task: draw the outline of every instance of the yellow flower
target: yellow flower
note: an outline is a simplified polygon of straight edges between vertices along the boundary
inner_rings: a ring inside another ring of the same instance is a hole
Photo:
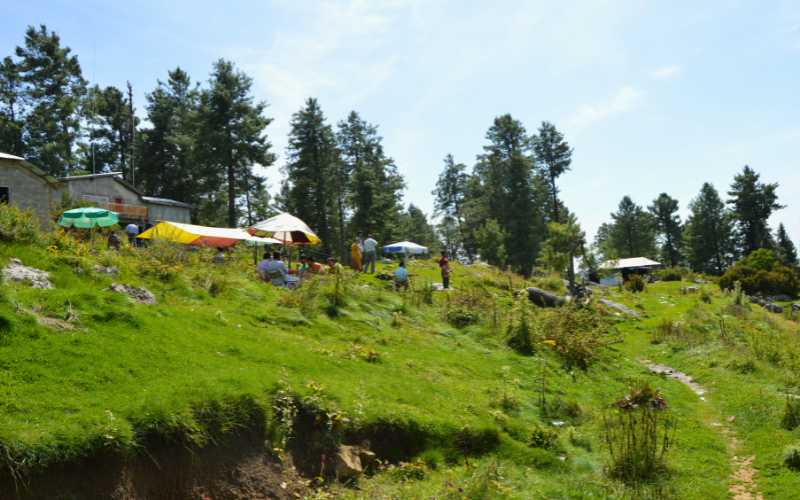
[[[556,345],[556,341],[551,339],[547,339],[543,341],[543,343],[552,347],[555,347]]]

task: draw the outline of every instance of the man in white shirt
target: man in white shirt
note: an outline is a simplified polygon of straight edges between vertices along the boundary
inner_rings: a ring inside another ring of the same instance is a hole
[[[368,237],[363,243],[363,272],[366,273],[368,268],[370,268],[370,273],[374,274],[375,272],[376,254],[378,243],[370,234]]]

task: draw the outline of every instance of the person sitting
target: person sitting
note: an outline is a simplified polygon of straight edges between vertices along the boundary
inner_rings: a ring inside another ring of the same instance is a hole
[[[225,250],[221,247],[217,249],[217,254],[213,257],[212,262],[215,264],[224,264],[226,259]]]
[[[328,274],[341,274],[343,270],[342,265],[336,261],[335,257],[328,257],[327,261],[328,269]]]
[[[270,259],[268,253],[264,253],[264,259],[258,265],[257,270],[262,279],[266,281],[269,280],[274,286],[286,286],[289,280],[288,275],[288,271],[284,262],[281,260],[279,252],[274,252]]]
[[[312,274],[321,274],[324,270],[324,266],[320,263],[316,262],[312,259],[305,256],[302,260],[302,275],[307,273]]]
[[[409,286],[409,275],[407,270],[405,266],[405,262],[401,260],[398,267],[394,273],[394,286],[396,291],[401,289],[408,290]]]

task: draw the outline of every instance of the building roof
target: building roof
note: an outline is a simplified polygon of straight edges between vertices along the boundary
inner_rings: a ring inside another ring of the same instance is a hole
[[[22,157],[17,156],[6,153],[0,152],[0,159],[8,160],[13,161],[20,162],[20,164],[34,174],[42,178],[47,182],[51,184],[57,184],[58,180],[54,177],[48,174],[26,160]]]
[[[192,205],[182,202],[166,198],[153,197],[149,196],[141,196],[142,200],[148,203],[162,205],[172,206],[184,208],[192,208]]]
[[[24,158],[6,153],[0,152],[0,159],[15,160],[20,161],[24,160]]]
[[[103,172],[105,173],[93,174],[89,174],[70,176],[62,177],[58,180],[65,181],[83,180],[92,178],[113,177],[121,178],[123,174],[120,172]]]
[[[643,257],[634,257],[632,258],[627,258],[610,260],[603,262],[600,266],[601,269],[609,269],[618,270],[636,268],[643,268],[660,266],[662,263]]]

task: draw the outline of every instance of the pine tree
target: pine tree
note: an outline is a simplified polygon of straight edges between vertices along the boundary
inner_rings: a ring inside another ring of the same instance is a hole
[[[25,154],[22,134],[24,126],[22,118],[22,83],[18,65],[9,57],[5,57],[0,64],[0,151],[20,156]]]
[[[572,214],[566,214],[564,223],[552,222],[548,223],[548,236],[543,245],[540,259],[547,268],[566,274],[570,287],[570,292],[575,293],[575,281],[574,258],[583,255],[586,242],[585,234],[578,223],[577,218]]]
[[[541,176],[546,182],[550,200],[550,210],[549,221],[561,222],[561,203],[558,197],[557,179],[564,173],[570,170],[572,150],[562,135],[552,123],[546,121],[541,124],[537,135],[533,135],[532,142],[537,166]]]
[[[506,266],[508,260],[506,252],[505,243],[507,236],[499,223],[494,219],[488,219],[482,226],[477,229],[476,234],[477,243],[480,250],[480,255],[483,260],[488,263],[502,268]]]
[[[352,210],[351,233],[364,235],[371,234],[380,241],[388,241],[396,235],[402,209],[400,202],[405,183],[393,160],[384,153],[382,139],[377,132],[377,127],[368,123],[352,111],[346,122],[339,124],[337,140],[345,167],[351,175],[349,190],[350,206]]]
[[[661,193],[648,208],[654,219],[656,230],[660,240],[660,253],[662,262],[671,266],[677,266],[681,260],[682,230],[680,218],[678,214],[679,206],[678,200],[671,198],[667,193]]]
[[[54,32],[49,32],[44,24],[38,30],[31,26],[26,31],[24,46],[16,48],[16,54],[19,59],[18,66],[26,109],[22,117],[24,121],[23,136],[25,157],[52,175],[60,176],[77,166],[74,149],[80,130],[80,105],[86,86],[77,56],[71,55],[71,49],[61,46],[59,36]]]
[[[540,178],[535,177],[533,159],[530,154],[530,142],[522,124],[507,114],[496,119],[485,136],[489,142],[484,148],[485,153],[479,157],[474,171],[480,183],[479,192],[483,213],[472,214],[495,220],[505,238],[504,245],[508,261],[513,270],[526,275],[530,273],[538,253],[542,235],[545,231],[542,199],[546,199],[546,189]]]
[[[239,212],[243,214],[241,221],[242,225],[249,226],[266,219],[276,214],[276,211],[272,209],[270,204],[271,198],[267,185],[266,178],[250,172],[250,174],[242,177],[239,191],[245,194],[239,198]]]
[[[684,247],[689,264],[694,271],[710,274],[722,274],[725,270],[736,259],[733,222],[732,214],[728,211],[715,188],[710,183],[705,183],[697,197],[693,199],[689,206],[690,212],[684,232]]]
[[[330,179],[340,160],[332,127],[326,121],[323,113],[316,99],[309,98],[302,109],[294,114],[292,118],[287,153],[288,162],[285,168],[290,187],[288,193],[287,203],[290,211],[308,224],[321,238],[324,252],[329,255],[334,247],[332,239],[336,232],[335,213],[336,201],[330,183]]]
[[[599,242],[600,247],[605,249],[609,252],[603,256],[607,259],[611,258],[648,257],[654,257],[656,253],[655,223],[652,216],[640,206],[634,203],[628,195],[621,200],[617,212],[611,214],[612,224],[600,228],[604,230],[598,233],[602,238]]]
[[[188,74],[179,67],[168,73],[167,83],[158,81],[156,89],[147,95],[147,119],[152,127],[139,131],[139,149],[136,184],[150,194],[195,204],[199,210],[197,214],[199,220],[208,221],[206,210],[200,206],[208,201],[211,193],[220,189],[219,176],[204,171],[198,159],[197,146],[199,130],[198,120],[199,92],[198,87],[192,83]]]
[[[785,208],[777,202],[778,198],[776,191],[778,187],[778,183],[768,184],[759,182],[760,175],[746,165],[741,173],[736,175],[728,193],[729,197],[728,204],[732,206],[732,210],[736,221],[737,236],[739,249],[745,256],[756,249],[773,247],[771,232],[768,225],[768,220],[774,211]]]
[[[788,234],[783,223],[780,223],[777,231],[776,238],[778,256],[782,263],[788,266],[798,266],[798,260],[797,251],[795,246]]]
[[[242,72],[237,70],[231,62],[221,59],[214,63],[208,87],[201,92],[199,117],[200,135],[199,145],[206,171],[219,173],[223,178],[222,184],[226,188],[227,202],[227,224],[233,228],[238,224],[240,216],[237,203],[237,198],[243,194],[240,189],[242,179],[252,175],[252,168],[256,165],[267,167],[274,162],[274,156],[270,151],[271,146],[264,132],[273,119],[265,117],[266,102],[255,102],[252,93],[252,79]]]
[[[472,255],[464,244],[464,204],[467,194],[467,186],[468,176],[465,172],[466,165],[455,162],[452,155],[448,154],[444,161],[444,168],[437,181],[436,188],[432,193],[435,197],[434,204],[435,214],[442,217],[442,223],[440,227],[445,237],[445,245],[450,255],[457,255],[462,248],[467,255],[468,259],[472,260]]]
[[[401,230],[398,239],[411,241],[426,247],[432,252],[438,247],[435,231],[424,212],[413,204],[410,204],[406,212],[401,215]]]
[[[130,154],[132,142],[132,129],[136,127],[137,119],[131,115],[129,104],[123,93],[115,87],[109,86],[104,89],[94,86],[88,90],[83,106],[86,122],[88,141],[80,144],[80,162],[82,169],[92,172],[113,171],[121,171],[125,179],[132,181],[129,169]]]

